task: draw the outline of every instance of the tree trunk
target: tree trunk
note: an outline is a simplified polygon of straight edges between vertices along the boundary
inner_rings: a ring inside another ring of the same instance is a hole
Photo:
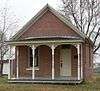
[[[0,76],[4,75],[3,74],[3,60],[1,60],[1,64],[0,68],[1,66],[0,71]]]

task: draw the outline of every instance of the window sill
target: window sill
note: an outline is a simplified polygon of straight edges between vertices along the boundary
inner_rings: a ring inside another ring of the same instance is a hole
[[[27,70],[32,70],[33,68],[31,67],[27,68],[25,69]],[[39,67],[34,67],[34,69],[35,70],[39,70]]]

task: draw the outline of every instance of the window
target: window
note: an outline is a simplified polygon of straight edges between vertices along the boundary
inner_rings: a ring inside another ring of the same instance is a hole
[[[30,46],[29,53],[30,51],[29,55],[30,53],[29,57],[30,57],[29,59],[30,63],[29,61],[29,66],[32,67],[33,65],[33,59],[32,50]]]
[[[39,54],[38,51],[38,47],[35,51],[34,64],[35,68],[36,67],[38,66],[38,58]],[[33,57],[32,52],[32,48],[30,47],[29,51],[30,49],[29,53],[30,52],[29,62],[29,66],[32,67],[33,67]]]
[[[36,68],[38,65],[39,56],[39,52],[38,47],[35,51],[35,61],[34,64]]]

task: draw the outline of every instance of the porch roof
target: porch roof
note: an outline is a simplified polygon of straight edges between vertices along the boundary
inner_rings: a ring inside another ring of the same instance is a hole
[[[81,39],[76,39],[74,38],[72,39],[60,38],[61,39],[57,38],[52,39],[48,38],[40,39],[36,38],[38,39],[30,39],[22,40],[18,41],[20,40],[16,41],[7,41],[6,40],[7,44],[12,45],[17,45],[30,44],[40,44],[51,43],[56,44],[54,43],[60,44],[58,43],[67,44],[73,44],[85,42]]]

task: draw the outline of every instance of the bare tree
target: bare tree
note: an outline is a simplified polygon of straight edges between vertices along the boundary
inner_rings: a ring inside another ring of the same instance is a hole
[[[92,39],[94,47],[94,53],[93,51],[94,55],[98,50],[100,47],[100,0],[61,0],[63,4],[63,9],[62,11],[64,12],[65,16],[67,16],[72,23],[82,32],[86,34],[90,39]]]
[[[5,41],[6,41],[11,37],[13,32],[15,31],[13,29],[17,24],[15,17],[14,19],[12,15],[9,15],[9,11],[8,10],[10,9],[6,8],[1,8],[0,13],[0,64],[1,62],[0,69],[0,76],[2,76],[3,67],[3,63],[4,57],[8,50],[9,50],[8,46]]]

